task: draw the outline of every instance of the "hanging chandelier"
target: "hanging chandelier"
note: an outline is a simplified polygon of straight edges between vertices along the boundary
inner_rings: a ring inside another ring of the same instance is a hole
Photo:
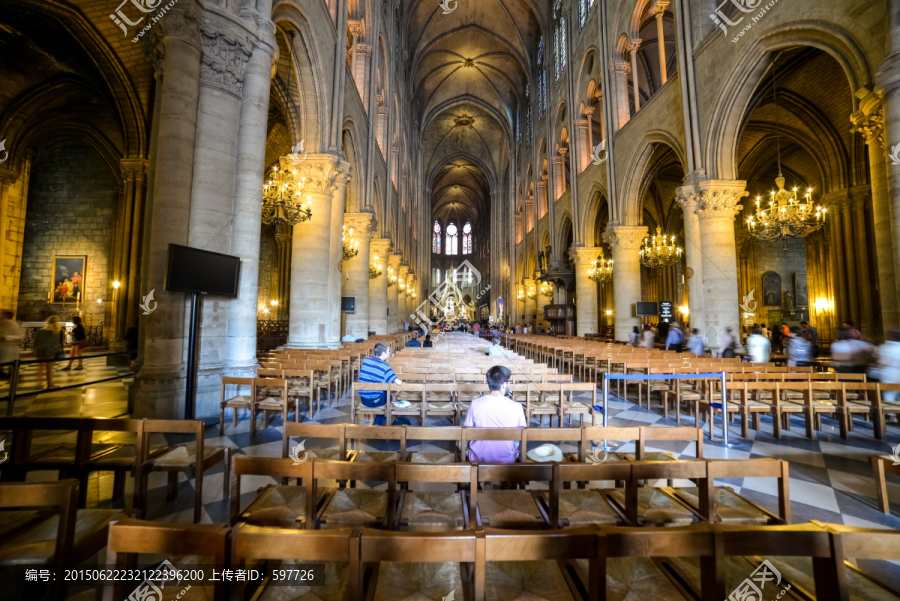
[[[650,268],[660,268],[670,266],[680,260],[683,250],[675,245],[675,236],[667,236],[662,234],[661,227],[656,227],[656,236],[644,238],[641,250],[639,251],[641,264]]]
[[[373,261],[370,265],[369,277],[371,281],[372,280],[378,278],[382,273],[383,268],[380,262],[378,255],[375,255]]]
[[[537,290],[535,285],[531,284],[528,289],[527,295],[528,299],[532,300],[536,300],[537,296]]]
[[[554,291],[554,287],[550,282],[545,282],[541,284],[540,290],[542,295],[548,298],[552,298]]]
[[[387,287],[389,288],[393,286],[397,283],[397,277],[394,273],[394,269],[390,268],[388,270],[388,278]]]
[[[595,260],[591,269],[589,269],[588,274],[589,279],[599,284],[605,283],[607,281],[611,278],[613,271],[613,259],[606,260],[604,257],[603,250],[600,248],[600,254]]]
[[[519,302],[524,302],[525,298],[525,292],[524,288],[520,287],[518,290],[517,294],[517,298]]]
[[[791,192],[784,189],[785,179],[782,174],[780,156],[780,138],[778,124],[778,113],[775,68],[775,59],[772,61],[773,97],[775,108],[775,128],[779,175],[775,180],[778,190],[771,192],[768,207],[763,207],[761,197],[757,195],[755,211],[747,220],[749,234],[761,240],[770,241],[781,239],[783,251],[788,249],[788,238],[802,239],[824,227],[826,209],[813,203],[812,188],[808,188],[806,194],[802,199],[798,197],[796,186]]]
[[[400,279],[398,283],[398,288],[399,292],[401,292],[405,291],[406,287],[403,279]]]
[[[359,242],[353,239],[353,228],[349,228],[349,239],[346,226],[342,226],[343,256],[343,260],[346,261],[356,257],[359,253]]]
[[[309,220],[312,214],[309,195],[304,203],[303,196],[306,178],[296,181],[296,170],[292,171],[274,166],[268,180],[264,184],[262,212],[262,223],[267,224],[284,224],[292,226]]]

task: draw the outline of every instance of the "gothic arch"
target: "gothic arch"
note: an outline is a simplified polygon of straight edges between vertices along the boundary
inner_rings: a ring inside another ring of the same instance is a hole
[[[653,130],[644,135],[640,143],[634,150],[626,168],[623,180],[625,184],[623,199],[623,210],[624,221],[621,225],[638,225],[641,221],[641,201],[649,162],[656,149],[657,144],[666,145],[673,150],[682,166],[686,170],[685,153],[680,141],[671,133],[661,130]]]

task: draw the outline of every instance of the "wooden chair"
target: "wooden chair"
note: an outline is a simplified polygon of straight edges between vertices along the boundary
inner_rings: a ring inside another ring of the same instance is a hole
[[[318,390],[315,385],[315,372],[303,365],[303,368],[291,369],[284,369],[283,376],[288,383],[288,396],[293,402],[298,413],[300,409],[300,398],[307,398],[309,403],[309,412],[310,418],[314,417],[316,412],[321,409],[321,399],[318,394]],[[299,418],[294,420],[299,421]]]
[[[255,383],[257,394],[256,411],[262,412],[262,425],[265,430],[269,425],[269,413],[276,412],[282,414],[283,424],[287,423],[289,412],[292,406],[295,414],[295,421],[299,421],[298,404],[296,398],[291,398],[288,393],[288,380],[281,378],[256,378]]]
[[[369,462],[364,463],[348,462],[336,462],[316,459],[313,463],[313,476],[310,480],[312,489],[306,495],[318,498],[318,479],[357,481],[374,481],[387,483],[387,491],[350,487],[337,489],[323,504],[323,508],[315,520],[309,519],[308,528],[313,529],[317,527],[371,527],[380,526],[385,529],[393,528],[396,503],[396,485],[394,464]]]
[[[580,462],[584,460],[584,455],[581,448],[582,428],[525,428],[522,432],[522,438],[519,459],[519,463],[534,463],[533,459],[527,456],[528,446],[528,442],[566,442],[574,444],[578,450],[574,453],[563,453],[563,461],[576,461]]]
[[[374,423],[375,416],[385,416],[387,424],[391,423],[391,408],[392,403],[386,402],[382,405],[375,407],[370,407],[362,403],[362,397],[359,397],[359,391],[384,392],[387,399],[390,399],[393,384],[384,383],[365,383],[353,382],[351,388],[351,423],[357,423],[357,415],[361,415],[364,417],[371,417]]]
[[[391,391],[397,394],[391,402],[390,412],[391,416],[418,417],[421,421],[421,425],[425,425],[426,406],[425,399],[426,390],[425,377],[423,376],[422,382],[409,383],[404,380],[402,384],[392,384]],[[398,406],[398,402],[409,403],[409,407],[404,407]]]
[[[304,439],[294,446],[300,453],[300,445],[304,446],[302,452],[307,453],[307,457],[321,459],[341,461],[347,460],[347,452],[345,434],[345,424],[315,424],[288,422],[284,427],[282,442],[282,458],[289,458],[294,453],[289,441],[292,437]],[[338,449],[306,448],[306,440],[311,439],[329,439],[337,442]]]
[[[360,426],[353,424],[346,424],[344,432],[353,461],[360,462],[380,462],[389,463],[406,460],[406,428],[402,426]],[[366,439],[397,441],[398,451],[353,451],[353,441]]]
[[[281,598],[296,599],[314,595],[322,599],[360,599],[362,594],[359,565],[360,541],[359,533],[348,529],[338,529],[325,531],[280,529],[270,528],[241,523],[232,530],[231,549],[231,563],[234,568],[251,568],[266,560],[281,560],[279,569],[290,570],[299,570],[301,565],[313,562],[323,562],[324,571],[313,573],[315,586],[310,586],[299,579],[305,575],[291,572],[293,584],[277,583],[272,579],[266,579],[256,591],[235,590],[235,599],[247,599],[252,591],[254,599],[266,598],[273,592],[265,590],[270,586],[277,586],[277,595]],[[250,587],[234,584],[232,588],[244,589]]]
[[[408,452],[407,461],[416,464],[439,464],[464,462],[469,460],[465,455],[465,444],[463,434],[465,429],[460,427],[429,427],[405,426],[407,446],[411,440],[436,441],[446,441],[455,443],[455,448],[448,451],[437,451],[431,452],[416,451]]]
[[[562,567],[564,562],[582,559],[587,561],[587,599],[594,601],[605,599],[605,538],[592,528],[575,530],[544,532],[506,532],[491,528],[485,530],[483,536],[477,538],[475,570],[475,600],[506,598],[529,599],[547,598],[547,591],[554,591],[552,598],[584,598]]]
[[[127,518],[111,523],[109,529],[107,547],[107,566],[124,570],[135,563],[139,555],[164,556],[172,569],[185,570],[201,570],[205,573],[202,581],[191,579],[187,590],[203,589],[203,598],[213,601],[224,601],[228,599],[225,578],[218,578],[213,583],[213,567],[225,567],[229,566],[228,545],[230,531],[226,524],[187,525],[155,522]],[[111,585],[104,587],[103,601],[119,601],[126,598],[128,585],[122,580],[113,580]],[[182,589],[186,586],[184,582],[166,581],[167,588]]]
[[[885,474],[888,473],[900,475],[900,465],[896,462],[895,458],[889,455],[871,455],[869,459],[875,483],[878,506],[880,511],[885,514],[890,514],[890,506]]]
[[[141,446],[142,454],[138,469],[140,477],[140,493],[146,501],[142,509],[145,516],[149,502],[147,482],[150,473],[156,471],[168,472],[167,500],[171,501],[178,494],[178,473],[183,472],[189,478],[194,477],[194,523],[199,522],[201,517],[203,482],[204,473],[213,466],[224,461],[223,496],[228,498],[229,474],[232,451],[231,447],[204,445],[204,423],[200,420],[155,420],[147,419],[144,424],[143,441]],[[185,434],[194,436],[194,442],[170,446],[167,451],[152,457],[148,454],[151,447],[150,436],[154,434]]]
[[[479,462],[476,449],[470,448],[471,443],[479,441],[507,441],[516,446],[517,457],[522,451],[522,439],[525,428],[467,428],[462,428],[462,436],[463,450],[465,454],[464,460]]]
[[[141,445],[143,441],[144,419],[117,419],[85,419],[83,427],[86,433],[82,438],[85,447],[79,451],[79,469],[81,481],[79,505],[83,507],[86,502],[89,477],[91,472],[113,471],[114,476],[112,500],[123,498],[125,492],[126,476],[130,473],[134,479],[135,484],[134,491],[133,508],[141,508],[144,500],[139,497],[140,487],[136,485],[140,480],[140,476],[137,472],[137,466],[142,453]],[[155,457],[167,450],[167,446],[157,446],[148,450],[148,457]],[[106,434],[115,433],[121,435],[92,442],[101,433]]]
[[[18,418],[0,418],[0,431],[9,432],[13,439],[8,448],[10,459],[0,467],[5,480],[23,480],[28,472],[36,470],[58,471],[60,479],[80,476],[78,451],[90,445],[90,433],[84,429],[84,418],[42,418],[20,417]],[[72,435],[75,435],[75,442],[59,442]],[[52,433],[52,436],[40,436],[42,432]]]
[[[444,464],[434,465],[403,463],[398,463],[395,468],[397,481],[408,485],[400,493],[399,508],[395,529],[405,529],[411,531],[457,530],[474,526],[474,516],[470,515],[466,494],[461,484],[470,484],[473,480],[476,466],[472,464]],[[425,490],[416,490],[416,483],[433,483],[456,484],[456,490],[434,490],[433,486]]]
[[[702,483],[706,478],[706,462],[702,460],[660,462],[654,461],[633,461],[632,466],[632,478],[626,482],[625,490],[615,489],[605,493],[632,525],[659,526],[674,526],[687,525],[703,519],[703,515],[682,502],[671,493],[671,488],[651,486],[654,481],[663,480],[667,482],[677,479],[692,479]],[[648,480],[648,486],[638,487],[641,480]]]
[[[593,407],[597,405],[596,393],[597,391],[596,385],[592,383],[562,383],[560,389],[561,398],[559,408],[559,426],[562,427],[566,414],[580,414],[579,426],[583,426],[584,422],[583,418],[585,414],[593,416],[595,411]],[[581,392],[590,392],[590,399],[586,401],[581,401],[575,400],[575,394]],[[572,423],[571,416],[568,420]]]
[[[555,523],[555,508],[551,506],[549,515],[540,502],[537,491],[525,490],[478,490],[480,482],[497,482],[523,484],[542,481],[547,482],[551,490],[550,500],[559,497],[553,493],[553,486],[557,485],[557,481],[553,479],[553,466],[549,464],[478,464],[476,478],[470,485],[470,515],[475,516],[477,527],[531,529],[546,528]]]
[[[256,429],[255,410],[256,395],[255,378],[240,378],[223,376],[219,415],[220,419],[220,436],[224,436],[225,428],[225,409],[229,407],[232,411],[232,422],[233,428],[236,428],[238,423],[238,409],[247,409],[251,416],[250,429],[251,427],[251,436],[255,436]],[[236,385],[235,395],[226,399],[226,390],[229,385]],[[250,388],[249,395],[244,395],[240,394],[240,386],[247,386]]]
[[[429,375],[425,390],[425,417],[448,417],[454,425],[460,425],[460,411],[459,406],[456,402],[457,390],[458,385],[454,382],[454,375]],[[441,379],[440,383],[435,380]]]
[[[549,510],[556,504],[557,520],[554,527],[579,527],[592,524],[601,525],[620,525],[626,523],[626,518],[623,512],[610,503],[597,487],[582,487],[583,484],[591,482],[611,482],[628,481],[632,480],[632,466],[631,462],[613,461],[597,463],[561,463],[554,466],[554,479],[558,484],[548,492],[541,492]],[[568,488],[572,482],[579,483],[579,488]],[[556,501],[550,497],[556,490],[557,497]]]
[[[233,457],[231,473],[230,522],[232,527],[240,521],[262,526],[303,529],[307,527],[307,516],[315,515],[321,502],[329,491],[323,488],[319,492],[319,498],[313,500],[307,493],[312,475],[312,462],[308,456],[301,456],[302,462],[298,463],[294,459],[254,457],[240,455]],[[258,490],[257,495],[243,511],[241,511],[241,476],[265,476],[281,479],[282,484],[270,484]],[[287,484],[289,478],[296,478],[298,482],[294,485]]]

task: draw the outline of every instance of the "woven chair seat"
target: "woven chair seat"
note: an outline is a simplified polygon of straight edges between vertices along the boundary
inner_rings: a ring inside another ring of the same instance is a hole
[[[314,586],[309,586],[302,584],[287,586],[267,586],[262,592],[257,601],[342,601],[348,598],[347,586],[350,581],[349,565],[344,562],[329,562],[318,564],[323,566],[322,570],[317,570],[314,575]],[[291,570],[308,569],[310,563],[298,560],[282,560],[278,569]],[[182,589],[174,589],[178,592]]]
[[[48,444],[40,443],[31,444],[30,455],[26,462],[30,464],[69,463],[75,464],[76,446],[74,443],[52,443]]]
[[[652,383],[649,386],[650,391],[660,391],[669,390],[669,387],[670,388],[668,384]]]
[[[704,395],[702,393],[694,392],[682,392],[680,396],[682,400],[702,400]]]
[[[377,407],[370,407],[360,403],[357,406],[356,412],[362,414],[385,414],[385,404]]]
[[[260,496],[255,499],[243,513],[248,523],[261,526],[290,526],[298,523],[298,518],[306,517],[306,487],[290,485],[273,485],[265,488]],[[317,501],[321,501],[330,491],[321,486],[317,491],[318,495]]]
[[[586,403],[578,401],[566,401],[564,404],[568,412],[574,412],[572,411],[580,412],[587,412],[590,410],[590,406]]]
[[[677,461],[678,459],[675,455],[669,452],[644,452],[644,461]],[[636,459],[635,453],[624,453],[623,457],[628,460],[633,461]]]
[[[837,410],[837,407],[835,403],[827,402],[813,399],[812,404],[816,407],[829,408]],[[805,407],[805,402],[801,399],[793,400],[795,399],[787,399],[782,403],[782,407],[789,405],[796,407]]]
[[[673,526],[688,525],[694,522],[695,518],[694,514],[670,496],[657,489],[651,488],[638,488],[638,518],[648,525],[660,525]],[[610,492],[610,496],[618,502],[621,506],[625,508],[625,491],[616,489]]]
[[[194,464],[196,460],[196,443],[189,443],[177,446],[167,453],[163,454],[154,461],[155,466],[160,467],[182,467],[186,468]],[[208,459],[225,448],[221,446],[204,445],[204,460]]]
[[[559,517],[567,521],[569,526],[579,526],[591,524],[612,525],[622,524],[622,520],[602,495],[591,489],[564,489],[559,492]]]
[[[479,492],[477,501],[479,513],[484,524],[493,527],[518,528],[526,529],[536,527],[544,522],[543,516],[529,491],[515,490],[492,490]]]
[[[542,402],[532,403],[531,406],[531,411],[545,411],[556,412],[558,406],[549,402],[543,401]]]
[[[714,491],[715,515],[725,524],[751,524],[764,525],[768,523],[770,516],[742,497],[737,494],[730,488],[716,486]],[[698,507],[699,501],[699,489],[696,487],[676,488],[677,494],[694,507]]]
[[[364,451],[358,453],[355,460],[357,462],[395,462],[400,461],[400,452],[374,451]]]
[[[486,598],[493,600],[503,599],[537,601],[554,601],[575,600],[557,562],[553,560],[545,561],[516,561],[488,562],[485,567],[485,578]]]
[[[288,396],[308,396],[310,393],[310,388],[307,386],[293,386],[288,388]]]
[[[441,491],[409,491],[405,494],[401,517],[411,526],[437,526],[454,529],[462,527],[464,518],[462,497],[459,492]]]
[[[452,402],[427,402],[427,411],[447,411],[456,412],[456,404]]]
[[[338,450],[305,449],[309,460],[314,458],[333,461],[346,461],[346,453],[342,453]]]
[[[92,445],[92,456],[89,462],[91,466],[118,467],[129,467],[135,463],[137,450],[136,445],[128,444],[123,445]],[[153,458],[165,452],[169,447],[166,445],[153,445],[149,451],[149,457]],[[110,452],[109,447],[114,447]]]
[[[322,515],[322,520],[331,526],[336,524],[340,526],[365,526],[374,527],[378,526],[383,522],[387,505],[387,493],[383,491],[354,488],[345,488],[337,490]]]
[[[609,557],[606,563],[606,601],[629,601],[633,600],[648,601],[687,601],[652,559],[645,557]],[[589,564],[587,559],[576,559],[575,564],[584,574],[588,574]]]
[[[807,562],[805,568],[812,574],[812,561],[808,558],[780,557],[768,556],[767,558],[781,573],[784,579],[780,586],[776,586],[774,580],[767,580],[762,587],[762,599],[775,599],[784,587],[784,580],[791,581],[793,588],[798,588],[803,585],[794,578],[794,574],[788,574],[788,565],[796,559]],[[725,590],[732,591],[744,582],[755,568],[756,564],[751,565],[747,558],[725,556],[722,566],[722,574]],[[674,571],[684,578],[687,585],[693,590],[700,591],[702,582],[699,558],[691,558],[673,557],[666,560],[672,564]],[[886,599],[886,597],[858,595],[858,589],[854,589],[853,598],[864,599]],[[804,590],[814,590],[814,585]],[[847,575],[855,570],[846,570]],[[813,585],[813,581],[809,581],[809,585]]]
[[[383,562],[379,565],[377,583],[373,601],[395,601],[400,600],[413,601],[438,600],[448,595],[448,591],[456,591],[456,601],[460,601],[464,598],[462,593],[464,586],[459,564],[450,562],[441,563],[433,562],[422,563],[404,562]]]
[[[239,395],[226,400],[224,404],[227,407],[249,407],[251,397],[247,395]]]
[[[6,566],[26,564],[48,564],[52,562],[55,551],[60,516],[57,514],[23,529],[4,541],[0,548],[0,566]],[[80,509],[77,513],[75,528],[74,544],[76,548],[88,539],[93,537],[105,528],[112,520],[123,517],[122,510]]]
[[[263,400],[257,401],[256,405],[257,409],[274,409],[281,410],[284,405],[285,401],[279,398],[268,398]]]
[[[444,452],[411,452],[409,458],[409,462],[416,464],[450,464],[458,462],[456,453]]]

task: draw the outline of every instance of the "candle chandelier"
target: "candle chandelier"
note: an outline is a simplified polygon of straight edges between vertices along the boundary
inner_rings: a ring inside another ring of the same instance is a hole
[[[379,256],[375,255],[373,260],[370,266],[369,276],[370,280],[378,278],[382,273],[383,268],[380,262]]]
[[[392,268],[388,268],[388,278],[387,287],[389,288],[393,286],[397,283],[397,277]]]
[[[343,260],[346,261],[356,257],[359,253],[359,242],[353,239],[353,233],[354,229],[350,227],[348,235],[346,226],[342,226],[343,256]]]
[[[771,192],[768,206],[763,206],[761,197],[757,195],[755,211],[747,220],[749,233],[756,238],[767,241],[782,240],[782,248],[786,251],[788,247],[788,238],[804,238],[824,227],[826,209],[813,203],[812,188],[808,188],[804,198],[798,197],[796,186],[791,192],[784,189],[785,179],[782,174],[780,156],[780,140],[778,122],[778,114],[775,63],[773,58],[772,68],[773,88],[773,97],[775,108],[775,128],[779,175],[775,180],[778,190]]]
[[[644,238],[641,250],[639,251],[641,264],[651,268],[660,268],[670,266],[680,260],[683,250],[675,245],[675,235],[669,236],[663,235],[661,227],[656,227],[656,236]]]
[[[537,290],[535,285],[531,284],[528,289],[527,295],[528,299],[532,300],[536,300],[537,296]]]
[[[268,180],[264,184],[262,212],[262,223],[267,224],[283,224],[292,226],[310,219],[312,215],[309,196],[304,200],[303,196],[306,180],[305,176],[298,182],[296,178],[296,170],[279,169],[278,165],[274,166]]]
[[[545,282],[541,284],[540,290],[542,295],[548,298],[552,298],[554,291],[554,287],[550,282]]]
[[[519,302],[524,302],[525,298],[525,292],[524,288],[520,287],[519,288],[517,294],[517,298]]]
[[[602,248],[599,255],[595,260],[591,269],[588,270],[588,278],[597,283],[601,284],[607,281],[611,278],[613,271],[613,259],[605,260]]]

